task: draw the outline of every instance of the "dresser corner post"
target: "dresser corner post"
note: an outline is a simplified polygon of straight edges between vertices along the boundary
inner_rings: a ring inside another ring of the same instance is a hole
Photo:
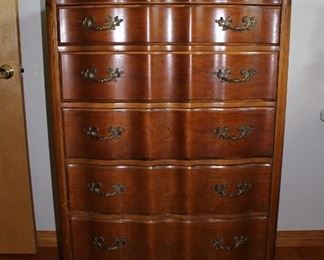
[[[54,196],[56,230],[60,259],[65,260],[72,260],[73,258],[70,245],[70,235],[67,205],[67,198],[64,159],[63,156],[64,152],[62,136],[60,102],[60,88],[59,65],[58,49],[57,20],[57,7],[56,0],[46,0],[47,32],[47,49],[49,73],[48,77],[51,81],[46,84],[46,94],[49,122],[48,126],[52,179],[52,184]]]
[[[278,85],[277,100],[276,123],[274,147],[273,170],[270,209],[269,221],[268,226],[269,226],[267,238],[267,247],[266,260],[272,260],[275,258],[275,254],[277,231],[278,217],[280,194],[280,190],[283,150],[285,126],[285,118],[288,76],[289,54],[290,32],[291,8],[291,0],[282,0],[280,36],[280,45],[279,66]]]

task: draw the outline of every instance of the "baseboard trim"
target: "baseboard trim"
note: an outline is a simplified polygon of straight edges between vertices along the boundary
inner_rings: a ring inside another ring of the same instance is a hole
[[[36,236],[37,246],[40,247],[57,247],[57,242],[56,231],[38,231],[36,232]]]
[[[278,231],[277,233],[277,237],[276,246],[279,247],[323,247],[324,245],[324,230],[308,230],[306,231]]]
[[[317,246],[320,247],[324,247],[324,230],[308,230],[306,231],[278,231],[277,236],[276,247],[313,247]],[[57,239],[55,231],[37,231],[36,236],[37,234],[37,243],[38,247],[57,247]]]

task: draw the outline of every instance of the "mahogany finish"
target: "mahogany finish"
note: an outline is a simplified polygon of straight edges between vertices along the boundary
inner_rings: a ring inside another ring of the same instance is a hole
[[[150,167],[120,166],[91,166],[67,165],[67,171],[68,185],[70,193],[69,203],[71,211],[87,211],[108,214],[213,214],[221,215],[230,214],[267,214],[270,185],[271,166],[267,164],[224,166],[218,165],[186,167],[169,165]],[[91,192],[90,186],[93,182],[102,184],[101,193]],[[121,184],[126,188],[119,194],[111,195],[114,190],[112,185]],[[252,186],[245,192],[241,193],[237,186],[246,183]],[[215,190],[216,185],[225,185],[225,191],[223,195]]]
[[[193,260],[202,259],[207,260],[218,259],[235,260],[240,259],[257,260],[264,259],[265,238],[266,230],[266,222],[265,218],[251,218],[249,219],[227,220],[208,219],[206,220],[184,221],[177,221],[170,219],[163,221],[158,220],[137,222],[126,219],[114,220],[88,221],[80,220],[72,220],[72,230],[74,242],[74,254],[78,260],[84,260],[88,259],[99,260],[106,260],[111,259],[122,260],[127,259],[138,260],[149,259],[164,260],[168,259],[185,260]],[[116,250],[105,250],[91,245],[91,242],[94,237],[103,237],[107,246],[112,246],[114,238],[123,238],[127,240],[127,244],[123,247]],[[244,247],[240,247],[235,250],[224,250],[213,247],[212,241],[216,239],[224,239],[224,246],[233,246],[234,237],[243,235],[249,238]]]
[[[150,110],[126,110],[122,109],[110,110],[78,110],[64,109],[63,113],[64,123],[66,158],[118,159],[135,159],[139,160],[152,159],[193,159],[226,158],[272,157],[273,148],[275,108],[242,108],[240,109],[219,109],[167,110],[158,109]],[[110,136],[108,127],[121,127],[124,131],[118,138],[103,141],[91,137],[85,134],[83,129],[87,129],[92,126],[98,128],[98,133],[103,136]],[[240,133],[237,129],[242,126],[249,126],[252,130],[245,137],[237,140],[229,140],[218,137],[214,130],[219,127],[229,127],[228,136],[240,137]]]
[[[159,3],[163,4],[172,2],[175,3],[205,3],[209,4],[213,3],[222,4],[244,4],[265,5],[277,5],[282,3],[282,0],[174,0],[170,1],[160,0],[56,0],[57,4],[76,4],[80,5],[85,4],[85,5],[90,4],[104,4],[102,3],[117,4],[126,3],[130,4],[141,3],[139,4],[152,3]]]
[[[85,44],[138,43],[239,43],[259,43],[278,44],[279,40],[280,7],[240,6],[207,6],[195,5],[191,6],[177,5],[131,5],[129,6],[105,6],[95,7],[81,6],[58,9],[59,23],[59,38],[61,44],[77,44],[81,45]],[[117,17],[124,20],[114,30],[90,31],[83,27],[79,22],[85,17],[94,17],[96,24],[101,26],[106,25],[106,16]],[[249,30],[245,30],[240,32],[229,30],[225,30],[214,21],[221,18],[232,17],[234,26],[241,26],[243,16],[255,17],[257,23]]]
[[[161,100],[174,101],[203,100],[239,100],[254,99],[275,100],[278,70],[278,53],[256,53],[252,52],[242,53],[232,53],[228,54],[220,53],[207,54],[197,53],[188,54],[184,53],[168,53],[150,52],[148,53],[122,53],[118,54],[108,53],[102,54],[84,53],[80,54],[62,53],[60,57],[62,74],[62,95],[64,100],[96,101],[157,101]],[[107,68],[119,68],[125,72],[115,81],[102,83],[84,78],[81,73],[87,69],[97,69],[98,77],[103,78],[107,77]],[[223,71],[228,67],[231,71],[230,79],[242,79],[241,69],[254,69],[255,73],[252,78],[245,82],[237,83],[226,82],[216,75],[219,70]]]
[[[273,260],[278,207],[288,60],[290,0],[195,0],[155,1],[133,0],[47,0],[49,15],[48,29],[50,47],[53,120],[53,134],[57,187],[57,208],[59,219],[59,241],[62,247],[61,253],[64,260],[89,260],[98,259],[135,260],[139,259],[174,260],[220,259],[225,260]]]

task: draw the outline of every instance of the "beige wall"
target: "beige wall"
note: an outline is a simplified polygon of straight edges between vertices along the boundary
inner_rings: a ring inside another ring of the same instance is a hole
[[[29,149],[31,174],[36,223],[37,230],[51,230],[55,229],[53,202],[49,155],[49,148],[47,130],[47,125],[46,104],[45,100],[43,51],[42,32],[42,24],[41,13],[46,8],[43,0],[19,0],[20,26],[22,53],[22,62],[26,72],[23,74],[24,80],[25,105],[27,121],[27,130]]]
[[[279,217],[279,229],[285,230],[290,229],[324,229],[324,123],[319,120],[319,111],[324,108],[324,43],[323,38],[324,0],[293,0],[291,48],[289,75],[289,82],[286,135],[280,208]],[[23,62],[26,71],[24,75],[27,121],[33,190],[37,230],[50,230],[55,229],[53,208],[48,145],[44,85],[41,20],[41,13],[44,9],[44,2],[40,0],[20,0],[22,53]]]
[[[285,140],[282,184],[279,217],[279,229],[324,229],[324,122],[320,121],[320,110],[324,108],[324,0],[294,0],[292,8],[292,19],[289,74]]]

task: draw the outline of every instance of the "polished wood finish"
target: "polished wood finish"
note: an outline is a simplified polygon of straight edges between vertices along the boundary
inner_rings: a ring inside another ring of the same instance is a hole
[[[289,1],[263,0],[167,1],[108,1],[46,0],[50,11],[49,26],[53,114],[58,206],[61,228],[59,236],[64,260],[87,259],[206,259],[274,259],[274,252],[283,134],[289,28]],[[124,20],[112,31],[91,31],[82,27],[78,22],[86,16],[93,17],[98,25],[104,25],[107,15],[116,16]],[[252,240],[238,248],[224,251],[211,248],[212,233],[224,236],[224,245],[229,245],[244,230]],[[243,25],[243,16],[254,16],[257,23],[248,30],[237,31],[223,30],[214,20],[228,17],[232,18],[234,25]],[[105,236],[105,246],[117,246],[112,239],[124,235],[129,239],[127,245],[115,250],[103,250],[91,244],[92,236]],[[214,74],[227,68],[231,70],[230,79],[244,79],[242,69],[255,69],[253,77],[237,83],[224,82]],[[248,190],[237,196],[220,197],[215,190],[216,183],[224,184],[223,192],[233,194],[240,188],[236,185],[245,182],[253,182]],[[113,70],[118,69],[124,72],[110,82],[103,82],[109,68]],[[84,78],[86,69],[96,70],[94,74]]]
[[[52,137],[51,144],[53,148],[52,157],[54,161],[52,170],[55,175],[53,182],[54,191],[56,194],[54,198],[56,218],[60,220],[56,222],[58,242],[58,246],[61,258],[65,260],[73,260],[72,252],[69,248],[72,246],[70,238],[70,226],[68,212],[68,204],[65,202],[67,197],[67,185],[64,173],[65,166],[64,161],[64,146],[61,111],[58,108],[60,107],[59,78],[59,59],[57,53],[58,46],[57,37],[57,10],[54,1],[46,1],[46,8],[48,21],[47,25],[49,60],[51,61],[50,78],[51,83],[50,96],[51,112],[49,118],[53,123],[50,129]]]
[[[125,7],[121,6],[116,7],[104,6],[87,8],[82,6],[66,8],[60,8],[58,12],[59,18],[59,36],[60,44],[77,44],[81,45],[88,44],[131,43],[241,43],[279,44],[280,7],[240,6],[220,6],[216,8],[212,6],[192,6],[174,5],[170,6],[158,5],[135,5]],[[114,30],[90,31],[81,26],[79,21],[85,17],[94,17],[97,25],[105,25],[107,16],[113,17],[117,16],[124,21]],[[250,30],[239,32],[224,29],[214,22],[216,19],[232,17],[234,25],[240,25],[244,16],[255,17],[257,22]]]
[[[281,174],[281,170],[283,151],[284,134],[285,114],[288,75],[289,47],[290,20],[291,10],[291,1],[283,1],[281,18],[282,16],[280,43],[281,41],[281,49],[279,63],[278,89],[277,98],[278,103],[277,107],[276,120],[277,126],[275,130],[275,138],[274,157],[272,179],[272,187],[270,203],[269,226],[268,238],[267,255],[266,260],[270,260],[274,258],[276,234],[275,228],[277,225],[279,205],[279,198]]]
[[[29,168],[27,141],[26,130],[22,80],[20,76],[20,67],[21,69],[18,21],[18,3],[14,0],[2,0],[0,3],[0,66],[7,64],[13,67],[14,71],[13,77],[9,79],[0,79],[0,116],[1,120],[0,127],[0,254],[21,253],[34,253],[36,249],[34,219]]]
[[[246,52],[258,54],[272,52],[276,52],[280,51],[280,46],[276,45],[259,44],[257,45],[239,45],[235,44],[225,45],[216,45],[202,44],[196,45],[188,44],[184,45],[176,44],[152,44],[148,45],[128,44],[115,44],[111,45],[69,45],[61,45],[57,47],[59,52],[72,52],[72,51],[76,54],[82,52],[126,52],[140,53],[145,52],[168,52],[169,54],[182,53],[190,54],[192,53],[201,52],[201,54],[207,54],[217,52],[238,53],[244,54]]]
[[[226,221],[209,219],[208,221],[182,222],[176,222],[171,220],[163,221],[150,221],[138,222],[118,220],[116,221],[95,221],[73,220],[72,225],[74,244],[74,254],[77,259],[114,259],[118,260],[127,259],[137,260],[144,259],[154,259],[158,260],[173,259],[186,259],[191,260],[202,259],[209,260],[217,258],[233,260],[240,259],[243,254],[247,259],[255,260],[264,259],[265,236],[266,225],[265,218],[255,218],[253,219],[232,220]],[[233,237],[243,235],[249,238],[246,245],[236,250],[218,250],[214,248],[211,241],[217,239],[224,239],[225,246],[233,246]],[[100,237],[104,237],[106,246],[110,246],[114,238],[123,238],[127,239],[127,243],[125,247],[115,250],[108,251],[91,245],[91,240],[95,237]]]
[[[83,53],[79,54],[64,53],[60,56],[62,75],[62,94],[64,100],[93,101],[162,101],[217,100],[242,100],[251,99],[276,100],[278,53],[236,53],[230,54],[218,53],[212,54],[190,53],[175,54],[148,52],[150,53],[104,54]],[[97,69],[99,79],[107,77],[107,68],[118,68],[124,71],[123,75],[115,81],[101,83],[85,79],[80,73],[88,69]],[[220,70],[224,71],[227,67],[232,71],[231,79],[242,79],[241,69],[255,69],[255,74],[250,80],[240,83],[228,83],[214,75]]]
[[[269,184],[271,171],[270,165],[259,165],[217,166],[196,166],[192,167],[168,166],[142,167],[120,166],[115,167],[107,166],[91,166],[69,165],[67,171],[70,194],[69,203],[71,211],[87,211],[110,214],[161,214],[165,213],[176,214],[216,214],[220,215],[231,214],[267,214],[268,203],[270,188]],[[105,197],[91,192],[90,187],[91,183],[101,183],[103,193],[113,193],[113,184],[122,184],[126,190],[114,196]],[[228,193],[238,195],[232,197],[227,195],[222,196],[214,190],[216,185],[225,185]],[[237,186],[243,183],[247,183],[251,186],[246,193],[239,194]]]
[[[159,0],[56,0],[57,4],[76,4],[80,5],[85,4],[83,5],[94,4],[100,4],[104,3],[115,4],[127,3],[132,4],[156,3],[167,4],[165,3],[170,3],[171,1]],[[277,5],[282,3],[282,0],[171,0],[175,3],[205,3],[209,4],[213,3],[218,4],[243,4],[264,5]]]
[[[188,110],[126,110],[122,109],[110,110],[77,110],[63,109],[65,139],[66,143],[65,148],[67,158],[119,159],[153,160],[158,159],[197,159],[226,158],[271,157],[273,149],[274,125],[275,108],[242,108],[240,109],[210,109]],[[119,138],[103,141],[98,140],[84,134],[84,130],[90,127],[98,127],[98,133],[103,136],[109,136],[108,127],[121,127],[124,131]],[[223,139],[214,132],[216,128],[228,127],[228,136],[238,137],[241,135],[238,128],[243,126],[251,127],[251,131],[243,138],[236,140]]]

